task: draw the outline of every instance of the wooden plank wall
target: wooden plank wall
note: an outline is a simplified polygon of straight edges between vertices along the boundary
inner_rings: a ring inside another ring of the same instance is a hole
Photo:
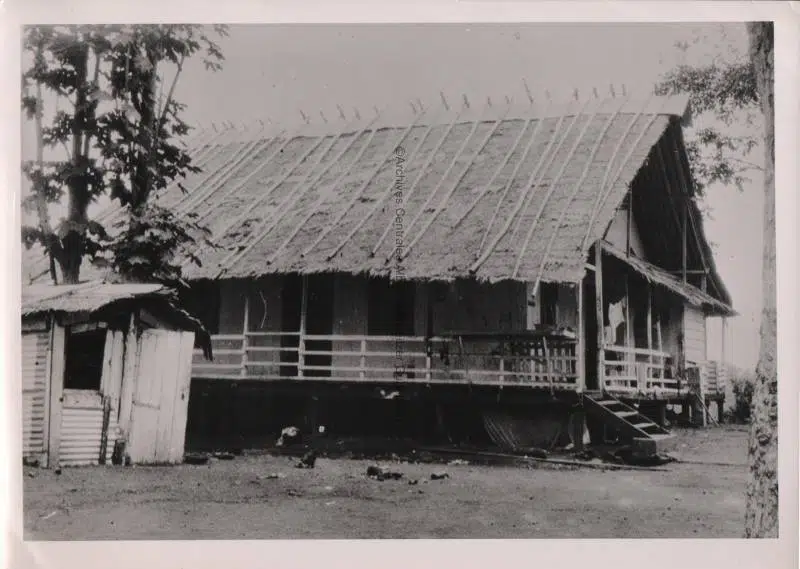
[[[704,362],[706,358],[706,322],[704,314],[701,309],[686,305],[684,312],[684,327],[685,349],[686,357],[687,361],[699,364]]]

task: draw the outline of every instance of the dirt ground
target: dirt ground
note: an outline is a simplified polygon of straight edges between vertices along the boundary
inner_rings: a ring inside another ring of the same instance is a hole
[[[205,465],[166,467],[93,467],[64,469],[62,473],[25,467],[24,486],[25,539],[40,540],[174,539],[367,538],[739,538],[743,530],[747,431],[745,427],[727,427],[677,431],[678,442],[672,455],[680,460],[654,470],[606,470],[548,465],[531,467],[440,464],[380,463],[404,474],[401,480],[378,481],[365,477],[366,468],[375,461],[320,458],[314,470],[294,469],[295,458],[247,454],[231,460],[214,460]],[[436,471],[446,471],[450,477],[434,481],[429,478]]]

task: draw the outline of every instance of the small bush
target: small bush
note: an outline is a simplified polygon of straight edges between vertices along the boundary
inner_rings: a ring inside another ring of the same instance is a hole
[[[752,373],[744,372],[735,374],[731,378],[731,382],[734,398],[734,406],[730,413],[730,421],[741,424],[749,423],[751,414],[751,407],[755,377]]]

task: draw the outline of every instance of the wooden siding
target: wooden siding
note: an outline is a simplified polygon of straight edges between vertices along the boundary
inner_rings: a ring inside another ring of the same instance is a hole
[[[23,456],[27,458],[39,458],[45,451],[47,415],[47,391],[49,372],[49,332],[45,329],[40,331],[22,332],[22,410]]]
[[[627,209],[621,209],[617,211],[604,239],[620,250],[625,251],[627,244],[628,234],[627,236],[628,214]],[[636,221],[632,218],[631,223],[631,232],[630,239],[631,251],[639,258],[646,259],[644,248]]]
[[[333,334],[340,335],[366,335],[368,324],[368,283],[366,279],[349,275],[335,274],[334,281]],[[361,341],[347,341],[335,340],[333,346],[332,365],[339,368],[346,367],[357,367],[361,365],[361,360],[360,356],[345,355],[345,352],[353,353],[359,351],[361,347]],[[335,376],[353,375],[340,369],[336,369],[331,373]]]
[[[706,361],[706,323],[704,314],[702,310],[686,305],[684,311],[684,328],[685,352],[687,361],[698,364]]]

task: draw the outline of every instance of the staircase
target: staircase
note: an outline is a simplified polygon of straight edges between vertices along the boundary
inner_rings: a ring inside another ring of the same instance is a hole
[[[606,393],[598,392],[585,392],[583,396],[586,412],[599,418],[606,424],[614,428],[626,437],[630,437],[634,454],[644,457],[652,456],[669,450],[674,439],[674,435],[645,416],[633,407]]]

